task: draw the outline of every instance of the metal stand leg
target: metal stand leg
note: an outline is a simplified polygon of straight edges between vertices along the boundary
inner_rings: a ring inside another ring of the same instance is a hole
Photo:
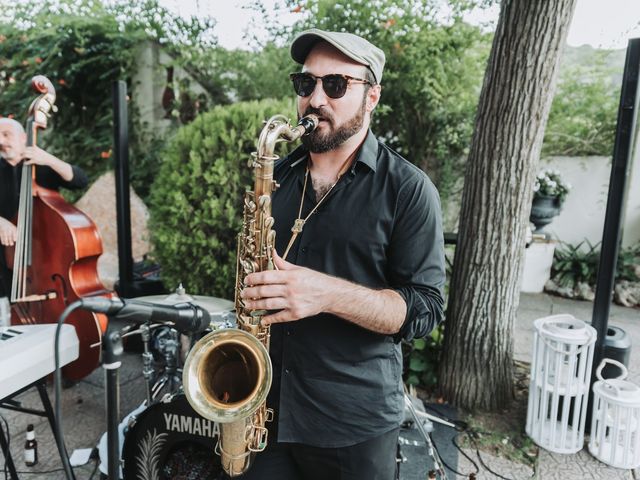
[[[121,365],[120,358],[123,352],[122,338],[120,332],[113,330],[109,326],[102,340],[103,352],[103,362],[102,366],[105,370],[106,382],[107,412],[107,434],[108,456],[108,472],[110,480],[118,480],[120,477],[120,458],[118,425],[119,421],[119,369]]]
[[[18,480],[16,469],[10,452],[8,442],[5,436],[4,429],[0,427],[0,444],[5,460],[6,466],[9,471],[10,476],[12,480]]]
[[[180,344],[178,332],[172,329],[166,329],[162,334],[162,338],[161,345],[159,349],[164,358],[164,368],[162,373],[156,380],[151,391],[151,396],[154,401],[161,397],[162,390],[166,390],[166,393],[175,393],[180,386],[182,381],[181,375],[182,371],[178,366],[178,361],[180,353]]]
[[[152,399],[152,378],[154,371],[153,364],[153,356],[149,348],[149,343],[151,338],[149,324],[143,324],[139,327],[141,334],[141,339],[144,347],[143,360],[143,376],[145,380],[146,399],[147,405],[151,405]]]
[[[45,413],[50,425],[61,459],[66,455],[66,450],[64,446],[64,439],[58,437],[55,426],[55,418],[51,403],[50,402],[46,388],[46,380],[43,379],[36,384]],[[72,479],[75,480],[75,476],[72,469]]]

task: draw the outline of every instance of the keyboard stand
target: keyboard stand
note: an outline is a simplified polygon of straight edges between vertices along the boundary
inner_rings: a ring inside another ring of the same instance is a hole
[[[3,408],[33,415],[44,417],[48,419],[55,440],[58,447],[59,453],[61,460],[65,454],[63,447],[64,440],[57,437],[55,426],[55,418],[51,403],[46,388],[46,377],[44,377],[11,394],[4,398],[0,399],[0,408]],[[12,398],[34,387],[37,388],[44,410],[36,410],[22,407]],[[0,428],[0,446],[4,455],[7,468],[13,480],[19,480],[9,447],[9,441],[5,435],[4,428]],[[72,479],[75,480],[75,477],[72,470]]]

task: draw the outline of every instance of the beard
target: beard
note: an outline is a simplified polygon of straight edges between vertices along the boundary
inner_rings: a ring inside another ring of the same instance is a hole
[[[324,110],[311,107],[307,108],[303,116],[310,114],[314,114],[329,123],[330,130],[325,133],[315,130],[308,135],[301,137],[302,144],[312,153],[324,153],[338,148],[350,138],[361,130],[363,126],[366,109],[366,96],[363,96],[363,100],[360,107],[353,117],[337,128],[334,128],[334,119]]]

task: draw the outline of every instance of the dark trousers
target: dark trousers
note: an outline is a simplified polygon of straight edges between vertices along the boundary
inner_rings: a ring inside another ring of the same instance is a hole
[[[292,443],[270,443],[264,452],[256,454],[253,465],[246,474],[238,478],[244,480],[395,480],[396,456],[399,428],[379,436],[353,446],[338,448],[324,448]]]

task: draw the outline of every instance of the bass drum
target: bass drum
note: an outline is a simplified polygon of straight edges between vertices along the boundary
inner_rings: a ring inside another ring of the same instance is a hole
[[[220,457],[214,453],[219,433],[218,424],[201,416],[192,409],[184,395],[180,393],[166,400],[151,406],[130,421],[125,436],[123,447],[123,472],[125,480],[168,480],[172,479],[191,480],[216,480],[224,478]]]

